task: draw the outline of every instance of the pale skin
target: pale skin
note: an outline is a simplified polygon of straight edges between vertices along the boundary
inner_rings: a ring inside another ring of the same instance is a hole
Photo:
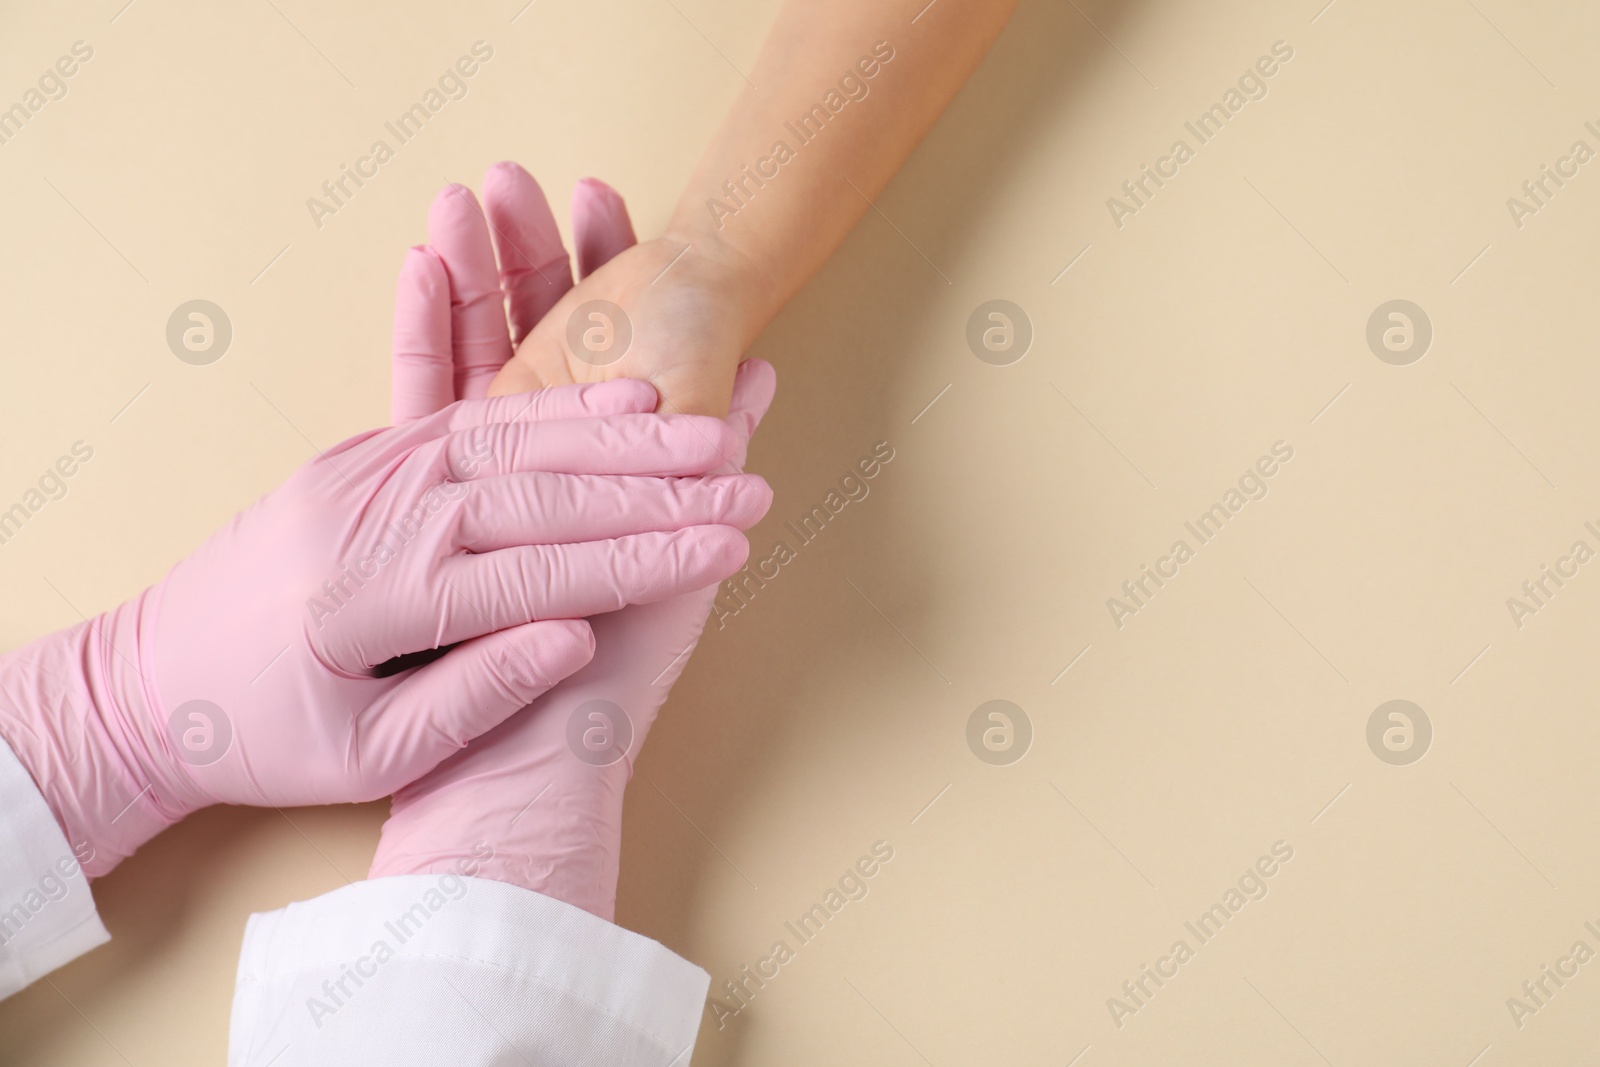
[[[1015,9],[1015,0],[949,0],[872,3],[859,0],[788,0],[732,109],[702,156],[664,233],[627,249],[573,287],[533,329],[492,382],[491,395],[618,377],[644,378],[658,388],[663,411],[726,416],[736,366],[768,323],[841,243],[976,67]],[[604,299],[624,309],[633,333],[623,357],[601,366],[569,347],[567,324],[583,303]],[[821,104],[827,119],[805,130],[805,142],[792,129]],[[790,150],[786,162],[774,160],[778,140]],[[752,169],[766,174],[761,185],[746,176]]]

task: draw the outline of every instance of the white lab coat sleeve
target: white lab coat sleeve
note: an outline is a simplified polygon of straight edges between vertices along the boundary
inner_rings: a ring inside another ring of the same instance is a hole
[[[359,882],[281,910],[249,917],[241,954],[230,1029],[229,1067],[314,1067],[318,1065],[383,1064],[387,1067],[568,1067],[572,1065],[683,1067],[689,1063],[709,985],[707,973],[659,944],[562,902],[504,882],[445,874],[389,877]]]
[[[45,799],[9,745],[0,738],[0,998],[10,996],[42,976],[109,940],[94,903],[87,879]]]

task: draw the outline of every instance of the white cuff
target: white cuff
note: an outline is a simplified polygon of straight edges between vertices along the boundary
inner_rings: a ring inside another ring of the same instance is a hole
[[[100,920],[80,864],[37,786],[4,739],[0,739],[0,998],[12,995],[51,971],[109,940],[109,935]]]
[[[506,1063],[550,1067],[584,1064],[681,1066],[689,1063],[709,983],[707,973],[659,944],[554,899],[502,882],[447,874],[390,877],[360,882],[279,911],[250,916],[242,949],[230,1033],[229,1067],[378,1063],[389,1065],[497,1065]]]

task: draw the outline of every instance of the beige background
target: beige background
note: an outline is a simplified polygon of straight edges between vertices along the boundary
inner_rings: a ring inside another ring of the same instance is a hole
[[[1600,12],[1571,0],[1027,2],[974,79],[852,237],[756,346],[780,368],[780,396],[751,457],[778,492],[760,550],[881,439],[898,453],[876,482],[721,632],[710,632],[658,724],[630,792],[619,919],[707,967],[716,985],[758,959],[873,841],[890,841],[896,858],[722,1030],[706,1013],[696,1064],[1566,1064],[1595,1055],[1600,961],[1517,1028],[1505,1000],[1600,922],[1600,727],[1593,713],[1600,566],[1590,564],[1519,630],[1505,600],[1600,521],[1593,344],[1600,164],[1590,164],[1519,230],[1504,202],[1600,119]],[[0,640],[7,648],[131,595],[318,448],[385,420],[392,280],[437,187],[507,157],[525,162],[559,203],[590,172],[623,189],[645,234],[656,231],[765,34],[776,0],[513,0],[339,10],[303,1],[98,0],[90,5],[9,5],[0,18],[0,98],[9,103],[78,38],[95,57],[0,155],[6,223],[0,497],[8,505],[79,438],[96,457],[0,554]],[[94,890],[114,942],[0,1006],[0,1060],[21,1065],[220,1064],[243,918],[362,876],[383,814],[376,805],[344,810],[208,811],[154,842]],[[303,204],[478,38],[496,51],[469,89],[319,231]],[[1280,438],[1295,458],[1139,615],[1117,630],[1104,603]],[[1120,231],[1104,203],[1280,39],[1296,53],[1253,101]],[[1106,1001],[1157,956],[1280,839],[1295,857],[1120,1030]],[[198,296],[223,305],[237,331],[229,354],[209,368],[180,364],[162,337],[171,309]],[[1379,362],[1363,337],[1372,310],[1398,296],[1420,303],[1436,329],[1431,350],[1410,367]],[[963,340],[974,307],[999,296],[1024,307],[1037,337],[1015,366],[985,366]],[[1368,715],[1394,697],[1424,707],[1436,734],[1421,762],[1391,767],[1366,746]],[[1036,734],[1020,763],[986,766],[966,746],[968,715],[995,697],[1023,707]]]

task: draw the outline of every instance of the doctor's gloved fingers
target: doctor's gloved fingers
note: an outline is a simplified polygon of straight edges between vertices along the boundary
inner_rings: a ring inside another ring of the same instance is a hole
[[[665,478],[563,475],[535,472],[471,482],[452,515],[449,533],[454,548],[482,553],[534,544],[554,545],[606,540],[644,532],[668,532],[704,525],[724,525],[747,531],[765,515],[772,501],[772,490],[761,477],[742,474],[696,478]]]
[[[638,243],[623,199],[611,186],[595,178],[583,178],[574,189],[570,211],[577,254],[579,278],[587,277],[621,252]]]
[[[446,644],[539,619],[581,618],[616,611],[630,604],[646,604],[714,585],[738,571],[748,556],[748,544],[743,533],[729,526],[705,525],[677,531],[634,534],[608,540],[558,545],[532,545],[449,559],[440,567],[437,580],[447,583],[438,600],[445,605],[441,618],[415,619],[418,632],[409,635],[413,645]]]
[[[451,333],[449,282],[444,264],[434,250],[422,245],[408,250],[398,278],[392,339],[391,417],[395,426],[436,413],[456,401]]]
[[[614,379],[607,382],[560,385],[534,391],[461,401],[439,415],[429,426],[436,437],[473,427],[497,424],[579,419],[597,416],[652,413],[660,400],[655,388],[647,382],[636,379]]]
[[[429,241],[445,265],[450,283],[455,395],[461,398],[484,397],[494,376],[511,357],[512,349],[488,222],[470,188],[451,183],[436,195],[428,216]]]
[[[741,363],[735,375],[727,421],[739,445],[730,458],[729,471],[742,469],[746,460],[748,445],[757,427],[772,403],[776,387],[776,372],[770,363],[759,359],[749,359]]]
[[[422,775],[484,733],[488,732],[588,663],[594,652],[594,637],[588,624],[580,619],[528,622],[464,641],[433,662],[420,667],[364,714],[361,732],[362,765],[386,769],[391,780],[382,784],[381,796],[396,791]]]
[[[435,475],[442,481],[460,481],[517,473],[601,474],[669,477],[702,475],[725,464],[739,446],[734,433],[723,420],[702,416],[624,414],[604,417],[493,424],[465,429],[420,445],[406,462],[434,464]]]
[[[504,293],[509,310],[512,345],[519,343],[574,284],[569,259],[548,201],[534,177],[517,163],[504,161],[493,165],[485,175],[483,186],[485,207],[499,262],[499,284]]]

